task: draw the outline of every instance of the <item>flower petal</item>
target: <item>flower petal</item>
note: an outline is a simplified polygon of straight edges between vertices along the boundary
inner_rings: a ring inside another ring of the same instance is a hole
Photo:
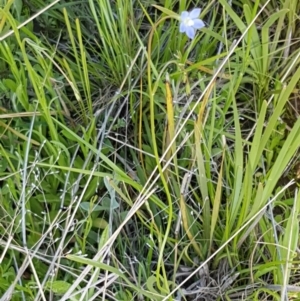
[[[195,36],[195,29],[191,27],[187,27],[185,33],[186,31],[186,35],[191,39],[193,39]]]
[[[183,11],[180,16],[180,19],[183,20],[187,19],[189,16],[189,12],[185,11]]]
[[[203,21],[199,19],[195,19],[197,20],[192,20],[194,21],[193,28],[196,29],[200,29],[204,27],[205,27],[205,25]]]
[[[199,17],[201,10],[200,8],[196,8],[194,9],[189,13],[189,17],[192,19],[195,19]]]
[[[181,33],[186,32],[187,28],[187,26],[182,22],[181,24],[180,22],[180,26],[179,30]]]

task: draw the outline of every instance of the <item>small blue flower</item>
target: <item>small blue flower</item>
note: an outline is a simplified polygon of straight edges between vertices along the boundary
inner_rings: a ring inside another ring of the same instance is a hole
[[[204,23],[199,17],[201,10],[200,8],[195,8],[190,12],[184,11],[181,13],[180,20],[180,32],[182,33],[186,33],[187,36],[192,40],[195,36],[196,30],[203,28],[205,25]]]

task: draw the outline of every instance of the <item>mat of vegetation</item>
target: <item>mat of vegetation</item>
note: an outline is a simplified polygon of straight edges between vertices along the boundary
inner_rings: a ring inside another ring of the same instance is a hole
[[[296,0],[201,0],[90,0],[84,1],[0,0],[0,301],[21,301],[162,300],[300,300],[299,234],[300,198],[300,118],[300,2]]]

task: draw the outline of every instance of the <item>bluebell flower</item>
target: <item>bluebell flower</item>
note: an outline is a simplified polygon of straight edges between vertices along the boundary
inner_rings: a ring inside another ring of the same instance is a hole
[[[190,12],[184,11],[181,13],[180,20],[180,32],[182,33],[186,33],[187,36],[192,40],[195,36],[196,30],[203,28],[205,25],[204,23],[199,17],[201,10],[200,8],[195,8]]]

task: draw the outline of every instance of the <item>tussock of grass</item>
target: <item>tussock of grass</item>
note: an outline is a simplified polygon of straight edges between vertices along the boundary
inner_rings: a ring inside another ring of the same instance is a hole
[[[8,1],[0,10],[0,239],[0,301],[13,300],[256,300],[299,300],[299,227],[298,216],[300,211],[299,166],[300,127],[298,97],[300,75],[297,18],[300,7],[297,0],[278,3],[272,0],[251,2],[242,0],[233,3],[222,0],[218,2],[180,1],[125,1],[92,0],[84,2],[55,1],[47,6],[44,2]],[[179,33],[179,13],[202,6],[201,18],[207,25],[191,40]]]

